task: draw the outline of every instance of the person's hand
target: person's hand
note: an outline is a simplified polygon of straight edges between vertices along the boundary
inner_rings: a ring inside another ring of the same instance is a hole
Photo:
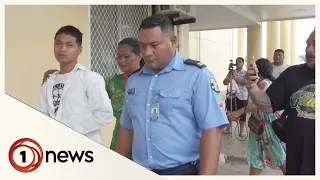
[[[259,77],[257,75],[258,69],[253,67],[251,64],[248,68],[247,72],[244,79],[245,79],[245,84],[246,82],[247,87],[252,85],[253,84],[257,84],[257,83],[259,79]]]
[[[241,112],[238,110],[236,111],[234,111],[228,115],[228,119],[232,120],[230,121],[235,121],[237,119],[241,116]]]
[[[49,70],[44,73],[43,80],[41,86],[46,82],[49,77],[49,75],[59,70],[52,69],[50,70]]]

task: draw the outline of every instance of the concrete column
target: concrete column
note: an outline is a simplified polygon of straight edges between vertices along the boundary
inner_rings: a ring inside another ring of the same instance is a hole
[[[273,59],[274,51],[280,47],[280,40],[279,35],[280,37],[279,28],[279,21],[272,21],[267,23],[267,59],[269,59],[272,63],[273,61]]]
[[[299,32],[298,21],[300,20],[292,20],[291,23],[291,36],[290,40],[291,38],[290,46],[291,44],[290,51],[290,59],[291,65],[296,65],[298,62],[298,36]]]
[[[177,26],[178,42],[178,50],[181,54],[181,55],[185,57],[189,57],[189,25],[187,24],[183,25],[181,25]]]
[[[238,47],[237,55],[238,57],[242,57],[245,58],[245,53],[246,55],[245,48],[245,29],[243,28],[239,28],[237,29],[238,31],[238,39],[237,43]]]
[[[248,68],[251,63],[252,65],[252,58],[254,55],[255,60],[261,58],[262,54],[262,29],[261,25],[253,25],[255,26],[251,26],[247,27],[247,66]]]
[[[291,21],[281,21],[280,24],[280,48],[284,50],[285,55],[284,62],[286,64],[291,65]]]
[[[189,56],[189,24],[185,24],[183,25],[179,25],[174,27],[175,35],[177,35],[178,39],[178,45],[177,49],[181,55],[188,58]],[[176,5],[170,5],[169,8],[171,10],[177,10],[177,9]]]
[[[190,33],[189,38],[189,58],[200,61],[200,37],[199,39],[200,35],[200,31],[194,31]]]
[[[152,14],[152,5],[148,5],[148,16],[151,16]]]

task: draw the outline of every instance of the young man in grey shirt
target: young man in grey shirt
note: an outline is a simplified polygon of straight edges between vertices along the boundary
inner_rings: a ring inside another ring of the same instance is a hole
[[[287,69],[289,66],[290,65],[286,64],[283,63],[284,59],[284,51],[281,49],[276,49],[274,53],[273,60],[274,60],[273,65],[273,73],[272,75],[277,79],[283,71]]]

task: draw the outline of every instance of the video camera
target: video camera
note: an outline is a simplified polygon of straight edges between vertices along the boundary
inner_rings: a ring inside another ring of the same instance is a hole
[[[230,63],[228,69],[230,71],[234,70],[234,66],[235,66],[237,65],[233,63],[233,60],[230,60]]]

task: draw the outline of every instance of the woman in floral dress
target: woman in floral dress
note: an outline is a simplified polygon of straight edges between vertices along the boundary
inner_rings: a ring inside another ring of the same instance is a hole
[[[250,103],[245,110],[245,108],[240,109],[231,113],[228,117],[232,120],[238,119],[237,118],[246,111],[245,113],[253,112],[255,118],[263,123],[264,130],[262,134],[258,135],[253,131],[250,130],[249,135],[247,154],[247,159],[250,166],[250,175],[261,175],[262,170],[280,168],[285,175],[285,168],[286,158],[285,145],[276,135],[272,128],[271,123],[280,117],[282,112],[278,111],[274,113],[266,114],[259,110],[255,105],[256,104]],[[266,91],[271,84],[274,79],[272,75],[273,69],[272,65],[269,60],[263,58],[256,61],[256,64],[259,71],[259,80],[258,85],[261,90]]]
[[[142,58],[140,54],[140,46],[138,40],[134,38],[126,38],[119,42],[117,56],[116,60],[117,64],[122,72],[123,73],[105,79],[106,85],[106,90],[108,93],[112,105],[114,117],[116,118],[116,122],[113,133],[112,141],[109,149],[115,150],[116,148],[117,140],[120,127],[120,118],[122,110],[124,104],[125,90],[125,86],[129,75],[138,69],[143,66],[143,62]]]

